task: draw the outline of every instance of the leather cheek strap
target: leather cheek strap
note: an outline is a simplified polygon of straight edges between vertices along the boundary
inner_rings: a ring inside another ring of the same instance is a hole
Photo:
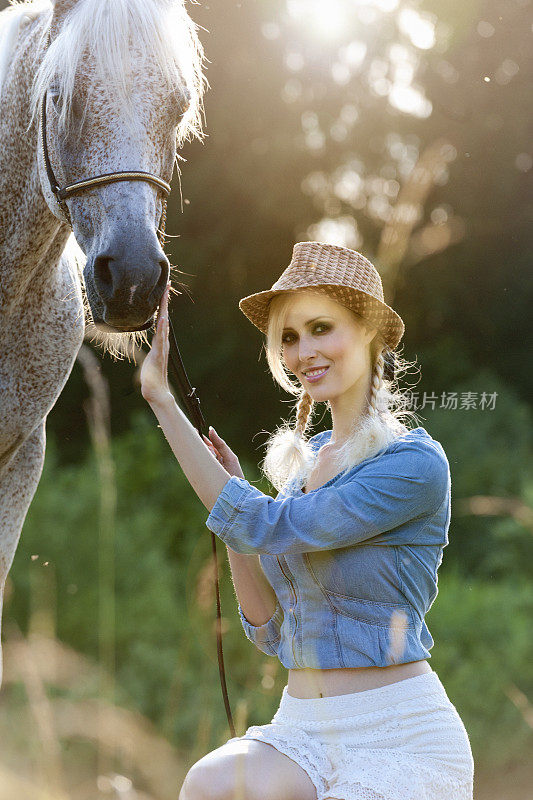
[[[65,201],[59,200],[57,193],[60,189],[55,175],[52,168],[48,146],[48,138],[46,134],[47,116],[47,101],[48,93],[46,90],[43,97],[41,108],[40,127],[41,151],[49,189],[51,194],[49,205],[56,218],[73,228],[68,207]]]

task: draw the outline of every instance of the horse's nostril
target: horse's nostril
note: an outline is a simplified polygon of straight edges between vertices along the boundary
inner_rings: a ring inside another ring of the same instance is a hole
[[[110,265],[113,259],[109,257],[99,256],[95,259],[94,268],[95,277],[99,286],[106,289],[112,293],[113,281]]]
[[[163,286],[166,286],[169,278],[170,268],[169,262],[167,258],[158,261],[161,268],[161,272],[158,284],[163,284]]]
[[[168,282],[170,270],[170,263],[160,249],[155,249],[149,239],[148,243],[141,242],[139,247],[136,241],[128,242],[126,248],[123,241],[113,243],[113,247],[109,246],[93,259],[93,267],[94,287],[105,307],[105,321],[116,328],[125,327],[133,320],[137,328],[139,319],[143,325],[153,315]]]
[[[158,303],[169,281],[170,268],[169,259],[165,258],[159,260],[160,272],[158,279],[150,295],[151,300]]]

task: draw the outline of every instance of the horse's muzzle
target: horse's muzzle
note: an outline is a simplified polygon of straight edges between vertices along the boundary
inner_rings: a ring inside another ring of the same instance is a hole
[[[135,327],[127,327],[107,324],[109,323],[102,320],[93,320],[95,327],[102,332],[111,333],[129,333],[147,330],[151,328],[154,324],[154,318],[152,317],[143,325]]]

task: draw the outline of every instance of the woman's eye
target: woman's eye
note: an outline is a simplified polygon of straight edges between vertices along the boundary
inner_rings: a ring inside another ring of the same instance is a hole
[[[328,331],[330,327],[327,323],[317,323],[313,328],[313,333],[317,332],[317,329],[324,329],[324,331]],[[282,343],[291,344],[291,340],[290,336],[294,338],[292,334],[286,333],[282,338]]]

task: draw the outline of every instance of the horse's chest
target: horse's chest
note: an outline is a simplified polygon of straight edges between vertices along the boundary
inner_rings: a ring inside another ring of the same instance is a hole
[[[70,373],[76,355],[83,341],[84,323],[82,306],[72,287],[65,280],[60,280],[54,285],[41,288],[39,302],[33,293],[29,294],[25,303],[17,304],[17,310],[0,314],[0,333],[3,345],[0,361],[0,410],[2,421],[0,428],[0,448],[16,434],[28,434],[44,419],[59,396]]]

